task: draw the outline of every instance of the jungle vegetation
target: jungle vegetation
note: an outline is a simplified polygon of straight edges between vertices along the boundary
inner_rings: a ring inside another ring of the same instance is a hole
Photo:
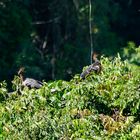
[[[21,0],[1,0],[0,3],[0,93],[0,140],[75,140],[139,140],[140,138],[140,56],[140,38],[139,31],[140,17],[139,1],[135,0],[94,0],[89,1],[73,0]],[[91,72],[88,76],[83,79],[80,78],[80,74],[91,64],[91,53],[92,49],[98,53],[102,68],[100,73]],[[41,81],[41,88],[38,89],[23,87],[21,80],[17,73],[20,67],[25,67],[27,77],[35,78]]]

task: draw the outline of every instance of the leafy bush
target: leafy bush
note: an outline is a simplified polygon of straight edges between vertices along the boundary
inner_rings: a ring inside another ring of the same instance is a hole
[[[25,88],[21,91],[21,95],[18,95],[19,91],[15,89],[17,94],[13,95],[13,94],[7,98],[1,98],[0,101],[0,138],[3,139],[34,139],[58,139],[62,140],[69,139],[98,139],[114,139],[130,139],[134,138],[136,139],[140,138],[139,131],[139,120],[140,100],[139,102],[140,94],[140,73],[138,73],[139,69],[137,67],[134,71],[132,65],[125,61],[121,61],[120,55],[112,60],[108,58],[104,57],[101,58],[101,61],[103,68],[102,72],[98,75],[94,73],[90,74],[85,80],[80,79],[78,74],[73,77],[69,82],[60,80],[48,83],[44,82],[44,86],[40,89],[37,90],[33,89],[29,90]],[[1,83],[0,94],[6,95],[6,87]],[[13,81],[14,86],[19,83]],[[18,81],[18,78],[14,79]]]
[[[127,47],[123,49],[123,55],[122,56],[126,59],[128,59],[130,63],[133,63],[140,66],[140,46],[138,47],[136,47],[135,43],[130,41],[130,43],[129,41]]]

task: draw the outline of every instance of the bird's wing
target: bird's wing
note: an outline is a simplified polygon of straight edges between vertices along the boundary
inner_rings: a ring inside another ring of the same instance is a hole
[[[97,72],[99,72],[101,69],[101,64],[99,60],[97,60],[92,64],[91,69]]]
[[[40,85],[42,85],[44,84],[40,81],[36,80]]]
[[[92,71],[92,65],[90,65],[87,69],[82,72],[80,76],[83,80],[86,76],[87,75]]]
[[[90,69],[92,70],[97,71],[100,69],[100,66],[98,65],[94,66]]]
[[[26,86],[33,88],[40,88],[43,84],[43,83],[37,80],[31,78],[27,78],[23,81],[23,85]]]
[[[93,71],[98,72],[99,72],[101,68],[101,64],[100,61],[96,61],[96,62],[89,66],[86,70],[81,73],[80,77],[83,79]]]

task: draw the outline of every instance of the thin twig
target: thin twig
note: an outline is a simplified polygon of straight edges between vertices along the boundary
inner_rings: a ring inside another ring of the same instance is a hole
[[[54,22],[58,22],[59,21],[61,17],[60,16],[53,19],[48,20],[50,21],[37,21],[30,23],[33,25],[35,25],[46,24]]]

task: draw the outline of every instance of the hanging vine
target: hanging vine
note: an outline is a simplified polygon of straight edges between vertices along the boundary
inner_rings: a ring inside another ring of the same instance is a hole
[[[89,26],[90,40],[90,53],[91,57],[90,55],[91,63],[92,65],[92,61],[93,47],[93,43],[92,30],[92,7],[91,0],[89,0]]]

